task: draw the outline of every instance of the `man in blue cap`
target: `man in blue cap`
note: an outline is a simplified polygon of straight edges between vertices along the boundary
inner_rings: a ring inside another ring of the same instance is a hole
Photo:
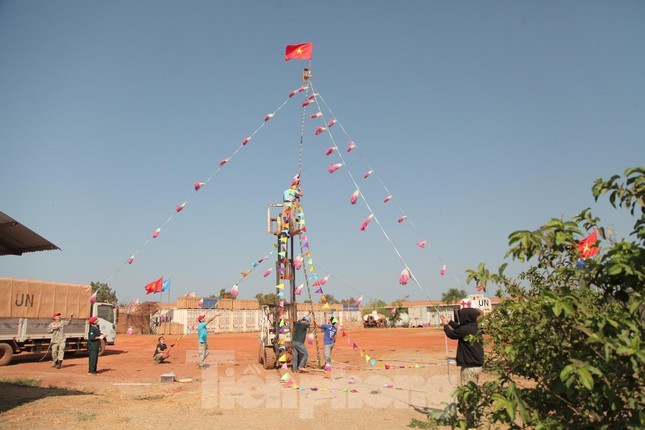
[[[292,340],[292,352],[293,356],[292,365],[292,370],[295,374],[302,371],[306,372],[305,368],[308,358],[308,351],[304,343],[308,329],[310,325],[310,318],[308,313],[300,321],[296,321],[294,325],[294,330]]]

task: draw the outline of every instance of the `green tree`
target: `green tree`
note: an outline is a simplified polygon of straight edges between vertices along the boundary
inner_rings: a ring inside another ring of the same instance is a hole
[[[442,294],[441,300],[447,304],[451,304],[461,300],[467,297],[467,294],[465,290],[459,290],[455,288],[451,288],[446,292]]]
[[[96,296],[96,302],[111,303],[117,306],[118,304],[118,300],[115,292],[109,287],[107,283],[95,282],[91,282],[90,285],[93,293],[98,292]]]
[[[277,297],[277,295],[273,293],[265,294],[261,293],[257,293],[255,297],[258,301],[260,306],[270,304],[275,304],[278,302]]]
[[[226,289],[222,288],[219,292],[219,296],[215,296],[211,295],[210,298],[230,299],[235,300],[237,297],[232,294],[228,291]]]
[[[362,307],[361,311],[363,316],[370,313],[376,309],[377,313],[385,315],[388,311],[386,309],[387,303],[382,300],[371,300],[366,306]]]
[[[324,294],[325,298],[326,298],[326,302],[330,304],[339,303],[339,302],[333,295],[329,294]],[[326,303],[321,300],[320,303]]]
[[[504,275],[504,266],[496,273],[489,273],[483,265],[471,274],[481,279],[486,278],[514,300],[506,300],[485,318],[482,325],[488,341],[487,367],[493,379],[477,387],[474,383],[457,389],[453,394],[457,402],[446,409],[441,416],[431,416],[429,421],[464,428],[472,425],[459,416],[486,416],[490,425],[502,425],[512,429],[645,429],[645,385],[643,377],[645,354],[642,344],[645,327],[643,316],[645,305],[642,294],[645,283],[645,208],[645,168],[632,168],[625,171],[623,183],[620,176],[596,180],[592,192],[595,199],[607,194],[612,207],[627,209],[636,220],[631,241],[614,238],[587,209],[569,220],[552,219],[536,231],[517,231],[510,235],[508,257],[528,264],[528,268],[515,278]],[[598,230],[600,253],[593,258],[581,261],[576,244],[593,229]]]

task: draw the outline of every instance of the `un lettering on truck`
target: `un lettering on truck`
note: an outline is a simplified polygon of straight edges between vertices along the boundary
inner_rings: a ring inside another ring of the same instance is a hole
[[[57,283],[9,278],[0,278],[0,318],[51,318],[52,314],[60,312],[64,316],[74,314],[75,318],[90,318],[90,307],[91,285]]]

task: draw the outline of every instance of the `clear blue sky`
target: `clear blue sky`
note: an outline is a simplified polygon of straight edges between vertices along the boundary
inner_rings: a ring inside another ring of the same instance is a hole
[[[319,277],[332,274],[324,290],[338,298],[349,297],[435,299],[451,287],[475,292],[475,285],[465,285],[465,270],[485,261],[493,269],[502,263],[511,231],[537,228],[554,216],[567,218],[588,207],[615,227],[618,237],[628,234],[632,223],[606,204],[595,204],[590,191],[593,181],[643,164],[645,157],[645,3],[641,1],[351,1],[7,1],[0,1],[0,209],[56,244],[63,250],[0,258],[0,276],[78,283],[108,281],[121,300],[144,299],[143,285],[161,276],[172,278],[172,298],[192,290],[204,296],[232,286],[253,262],[267,254],[276,239],[266,233],[266,204],[277,201],[297,170],[303,95],[293,97],[198,194],[191,187],[216,172],[219,161],[231,156],[245,139],[299,86],[304,61],[283,61],[286,44],[313,42],[313,84],[340,123],[318,137],[313,132],[323,121],[306,119],[302,164],[305,210],[311,250]],[[264,263],[240,284],[240,299],[274,291],[274,277],[263,278]],[[370,213],[363,201],[349,205],[354,186],[347,172],[354,176],[372,209],[403,261],[374,221],[365,232],[358,232],[361,221]],[[340,161],[337,155],[324,156],[333,136],[348,164],[330,176],[326,167]],[[409,265],[422,286],[397,284],[404,263]],[[141,247],[175,211],[175,206],[190,198],[190,203],[165,226],[158,238]],[[359,147],[348,155],[341,124]],[[449,275],[440,277],[441,257],[447,265]],[[386,205],[383,183],[394,196]],[[416,247],[418,240],[427,240],[432,249]],[[376,173],[364,181],[368,162]],[[140,249],[133,265],[122,264]],[[400,207],[409,218],[400,225]]]

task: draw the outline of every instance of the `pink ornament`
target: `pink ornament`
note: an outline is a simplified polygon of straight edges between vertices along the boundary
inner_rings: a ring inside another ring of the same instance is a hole
[[[263,274],[263,277],[267,277],[272,272],[272,268],[269,268],[268,270],[267,268]]]
[[[384,203],[386,203],[390,201],[392,197],[392,195],[388,195],[384,200]]]
[[[342,166],[342,163],[336,163],[338,164],[330,165],[328,168],[329,173],[333,173]]]
[[[298,92],[302,92],[307,90],[308,88],[308,86],[304,85],[302,86],[298,89]]]
[[[425,248],[426,244],[426,243],[425,239],[424,241],[417,242],[417,246],[421,248]]]
[[[206,184],[203,182],[195,182],[194,187],[195,191],[197,191]]]
[[[224,159],[219,162],[219,166],[222,166],[228,163],[229,159],[229,158],[225,159]]]
[[[157,238],[159,236],[160,232],[160,230],[162,229],[158,228],[153,232],[152,236],[153,238]]]
[[[316,112],[318,113],[311,114],[310,117],[312,119],[314,119],[322,116],[322,113],[320,112]]]
[[[358,307],[360,306],[362,299],[363,301],[363,296],[360,296],[355,302],[355,306]]]
[[[370,176],[373,172],[373,170],[370,170],[362,176],[364,177],[362,178],[366,178]]]
[[[318,93],[312,93],[312,94],[308,96],[308,100],[313,100],[317,95],[318,97]]]
[[[410,277],[410,273],[408,269],[406,268],[401,272],[399,282],[402,285],[406,285],[409,281]]]
[[[186,203],[185,201],[184,203],[181,203],[183,204],[177,206],[176,208],[176,212],[180,212],[185,207]]]
[[[94,303],[96,300],[96,296],[97,292],[95,292],[95,293],[91,295],[89,300],[90,300],[91,303]]]
[[[325,155],[328,156],[332,154],[336,149],[335,147],[331,147],[326,150]]]
[[[348,144],[347,151],[347,152],[351,152],[354,148],[355,150],[356,144],[352,141],[350,140]]]
[[[443,265],[441,269],[440,270],[440,275],[445,275],[447,270],[446,265]]]
[[[251,139],[251,137],[248,137],[242,141],[242,145],[245,146]]]
[[[399,219],[398,217],[398,223],[402,223],[407,217],[405,214],[403,217],[402,215]]]
[[[296,289],[295,292],[296,295],[300,295],[304,286],[304,284],[299,285]]]
[[[302,107],[305,107],[311,104],[312,102],[313,104],[313,100],[309,99],[302,103]]]
[[[328,129],[324,128],[326,127],[324,127],[321,126],[316,129],[314,134],[317,135],[319,135]]]
[[[329,126],[329,128],[333,126],[338,121],[335,118],[331,120],[327,125],[328,128]]]
[[[290,98],[294,96],[298,91],[299,90],[294,90],[290,92],[288,96]]]
[[[359,195],[359,190],[357,189],[352,195],[350,199],[350,202],[353,206],[356,203]]]
[[[127,262],[128,264],[132,264],[132,263],[134,260],[135,256],[134,255],[130,257]]]
[[[264,119],[265,122],[269,121],[273,116],[275,114],[271,113],[269,114],[267,114]]]
[[[238,285],[236,284],[231,288],[230,293],[232,296],[237,297],[239,293],[238,290]]]
[[[360,229],[362,231],[366,230],[371,220],[373,219],[374,215],[375,214],[370,214],[362,223]]]

